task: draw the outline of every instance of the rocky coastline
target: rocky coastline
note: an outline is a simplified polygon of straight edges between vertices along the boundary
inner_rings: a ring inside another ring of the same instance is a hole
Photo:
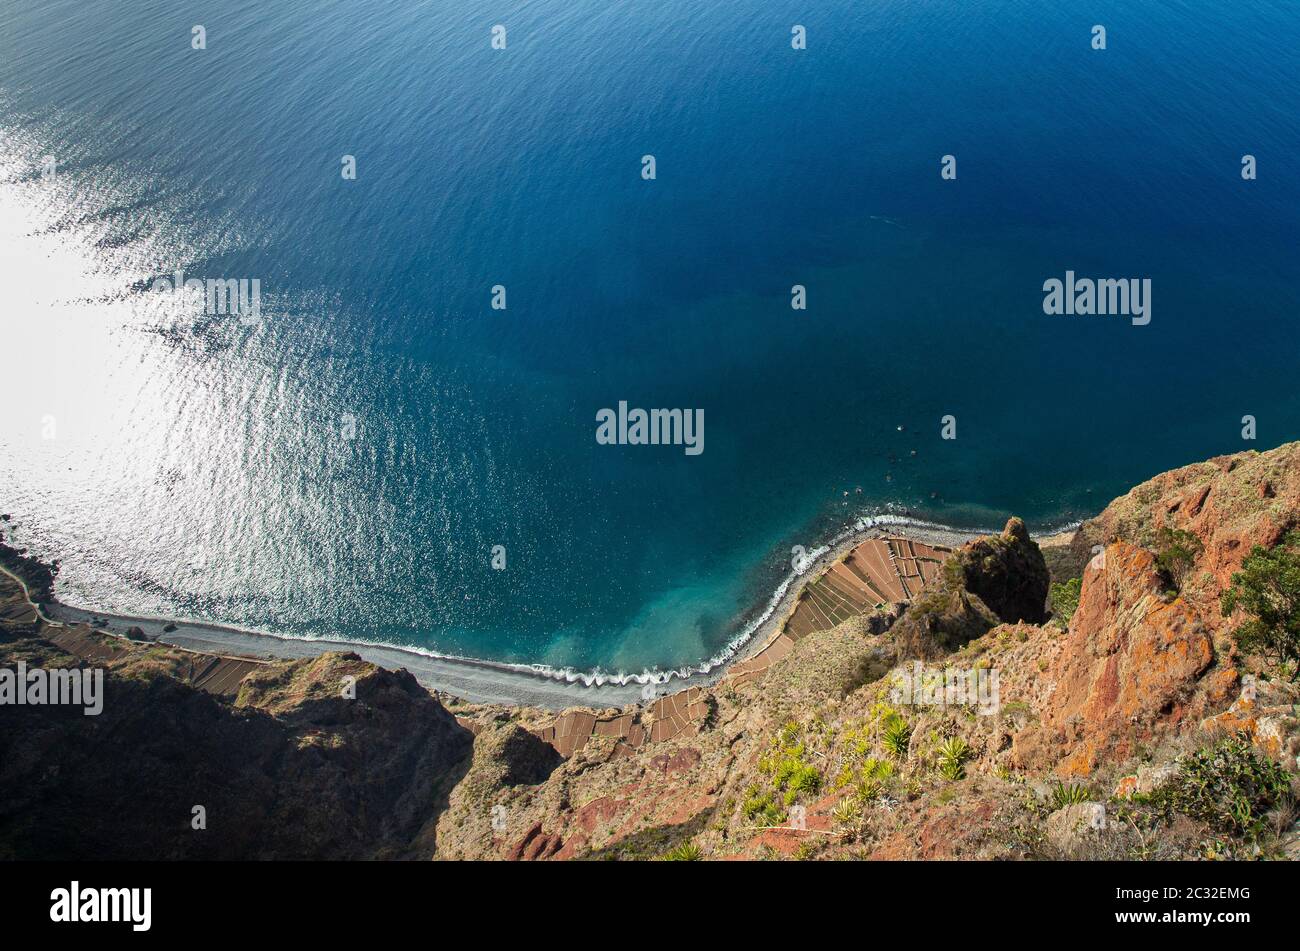
[[[84,847],[112,857],[369,857],[459,859],[669,858],[934,859],[1296,858],[1300,853],[1296,774],[1300,761],[1300,687],[1290,666],[1242,641],[1243,612],[1222,599],[1249,559],[1287,550],[1300,519],[1300,443],[1223,456],[1161,474],[1135,487],[1064,538],[1034,540],[1016,518],[998,532],[950,547],[896,536],[856,539],[803,576],[776,634],[714,681],[621,704],[568,707],[476,702],[427,689],[410,671],[392,671],[353,652],[327,651],[296,659],[258,657],[113,636],[36,609],[52,577],[20,552],[7,551],[0,579],[0,665],[95,665],[107,671],[103,718],[29,707],[0,730],[0,856],[79,855]],[[204,796],[210,835],[192,836],[189,815]],[[164,831],[136,828],[126,815],[171,816]],[[942,689],[898,690],[905,676],[938,678]],[[963,701],[964,683],[978,684],[986,706]],[[82,829],[75,844],[56,830]]]

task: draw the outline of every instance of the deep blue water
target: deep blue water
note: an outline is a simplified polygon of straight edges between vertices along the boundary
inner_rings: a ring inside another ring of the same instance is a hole
[[[791,544],[811,546],[861,515],[903,511],[947,525],[995,527],[1010,513],[1046,528],[1088,515],[1136,482],[1173,465],[1300,437],[1296,321],[1300,308],[1300,15],[1292,2],[829,2],[487,2],[0,2],[0,205],[5,303],[0,309],[0,510],[13,513],[16,538],[63,560],[62,597],[104,609],[192,617],[303,636],[361,637],[492,659],[628,671],[704,661],[737,634],[787,572]],[[1045,316],[1042,283],[1070,269],[1083,276],[1152,279],[1152,322]],[[266,320],[258,327],[159,306],[148,282],[181,266],[191,276],[260,278]],[[704,409],[706,450],[596,445],[595,412],[618,404]],[[1242,154],[1258,156],[1259,180],[1241,180]],[[808,311],[790,309],[791,285],[807,286]],[[1108,27],[1108,49],[1090,49],[1092,24]],[[808,50],[790,49],[794,23],[808,27]],[[357,156],[358,180],[341,179],[341,155]],[[957,156],[957,181],[940,179],[942,155]],[[1258,441],[1241,440],[1244,414],[1258,417]],[[938,438],[943,415],[957,417],[958,439]],[[508,310],[489,308],[494,284],[507,287]],[[493,24],[507,25],[507,49],[490,49]],[[208,49],[190,49],[192,25],[205,25]],[[489,567],[492,545],[506,547],[507,570]],[[640,178],[645,153],[657,157],[657,180]],[[44,154],[59,162],[52,182],[38,175]]]

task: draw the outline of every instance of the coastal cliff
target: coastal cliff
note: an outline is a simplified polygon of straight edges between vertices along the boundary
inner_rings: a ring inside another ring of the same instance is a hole
[[[0,737],[0,855],[136,857],[401,857],[446,859],[945,858],[1296,858],[1300,853],[1294,792],[1300,738],[1294,665],[1240,637],[1248,613],[1224,593],[1265,553],[1288,551],[1288,533],[1300,524],[1300,443],[1223,457],[1157,475],[1114,501],[1072,536],[1039,548],[1018,519],[910,575],[925,582],[904,602],[853,608],[854,578],[841,564],[804,581],[843,592],[824,625],[800,628],[764,666],[739,666],[723,682],[621,710],[550,711],[466,703],[431,694],[410,677],[338,652],[295,663],[219,658],[48,624],[8,576],[0,595],[0,667],[98,664],[107,672],[103,715],[38,707],[5,709]],[[39,587],[42,567],[9,550],[5,565]],[[205,805],[207,831],[192,829],[193,806]],[[902,554],[892,541],[880,558]]]
[[[223,661],[164,647],[140,645],[82,630],[56,630],[23,613],[10,584],[0,610],[7,639],[0,643],[0,669],[103,668],[102,711],[88,717],[79,706],[11,705],[0,714],[0,859],[323,859],[411,857],[435,850],[432,824],[470,753],[473,738],[409,673],[388,671],[341,652],[299,662],[229,665],[243,675],[236,685],[208,675]]]
[[[1274,549],[1300,520],[1300,445],[1236,454],[1165,473],[1134,488],[1067,538],[1041,552],[1016,518],[1002,532],[959,548],[897,619],[874,611],[806,636],[758,678],[711,689],[709,717],[669,741],[633,749],[611,737],[596,736],[535,785],[464,784],[439,821],[439,857],[529,859],[566,858],[1234,858],[1300,856],[1293,796],[1300,730],[1294,714],[1300,693],[1287,671],[1236,644],[1242,612],[1224,613],[1219,599],[1252,551]],[[1206,798],[1233,803],[1238,818],[1217,813]],[[978,695],[974,682],[995,684],[995,698]],[[497,711],[494,730],[516,719]],[[926,677],[932,690],[908,690]]]

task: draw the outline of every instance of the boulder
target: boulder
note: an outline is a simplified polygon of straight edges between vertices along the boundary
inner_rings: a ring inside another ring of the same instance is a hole
[[[1091,801],[1068,805],[1048,815],[1045,825],[1045,834],[1048,841],[1063,854],[1068,855],[1077,851],[1086,842],[1087,837],[1104,834],[1106,830],[1106,810],[1103,803]]]

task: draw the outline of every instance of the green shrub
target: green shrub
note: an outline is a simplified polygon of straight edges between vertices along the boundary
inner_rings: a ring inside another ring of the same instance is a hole
[[[1257,838],[1265,829],[1265,817],[1269,810],[1284,800],[1290,794],[1290,779],[1284,768],[1256,752],[1247,733],[1243,732],[1179,758],[1177,775],[1153,795],[1153,802],[1174,811],[1207,823],[1219,832],[1251,839]]]
[[[819,844],[813,841],[804,841],[797,847],[792,856],[793,861],[807,861],[811,860],[819,848]]]
[[[861,765],[861,773],[866,778],[877,779],[883,782],[891,778],[894,774],[894,768],[891,762],[877,758],[873,756],[868,756]]]
[[[856,790],[856,798],[862,803],[869,803],[879,798],[884,791],[884,782],[877,778],[868,776],[861,779],[858,783]]]
[[[1063,623],[1068,624],[1079,604],[1081,592],[1081,578],[1073,578],[1064,582],[1052,584],[1049,591],[1050,602],[1053,615]]]
[[[1272,549],[1254,546],[1242,565],[1242,570],[1232,575],[1230,588],[1221,595],[1221,610],[1226,617],[1240,607],[1249,617],[1236,631],[1237,642],[1244,652],[1262,654],[1277,662],[1292,681],[1300,670],[1296,663],[1300,656],[1300,552],[1300,533],[1294,531],[1287,534],[1280,545]]]
[[[751,786],[742,805],[742,812],[745,818],[758,824],[772,826],[778,825],[785,820],[786,814],[774,801],[770,792],[763,791],[756,786]]]
[[[846,797],[837,804],[832,813],[832,818],[837,829],[844,831],[855,830],[862,822],[862,810],[857,800],[852,797]]]
[[[766,791],[753,786],[743,807],[746,818],[775,825],[785,820],[786,813],[776,802],[782,803],[787,808],[793,806],[803,795],[817,792],[822,786],[823,778],[820,770],[806,761],[807,749],[803,737],[821,746],[829,731],[826,725],[815,719],[805,729],[794,721],[787,722],[777,733],[767,751],[763,753],[758,762],[759,771],[771,780],[771,789]]]
[[[1194,565],[1196,557],[1201,553],[1203,547],[1198,537],[1187,531],[1163,527],[1156,532],[1155,539],[1156,561],[1163,572],[1173,583],[1176,589],[1180,589]]]
[[[821,773],[817,768],[807,764],[800,764],[789,777],[786,786],[790,791],[800,793],[814,793],[818,791],[821,785]]]
[[[805,751],[801,744],[790,749],[779,751],[773,756],[764,757],[760,761],[760,771],[770,775],[776,789],[781,791],[804,792],[815,792],[820,788],[822,779],[820,771],[815,767],[805,762],[803,758]]]

